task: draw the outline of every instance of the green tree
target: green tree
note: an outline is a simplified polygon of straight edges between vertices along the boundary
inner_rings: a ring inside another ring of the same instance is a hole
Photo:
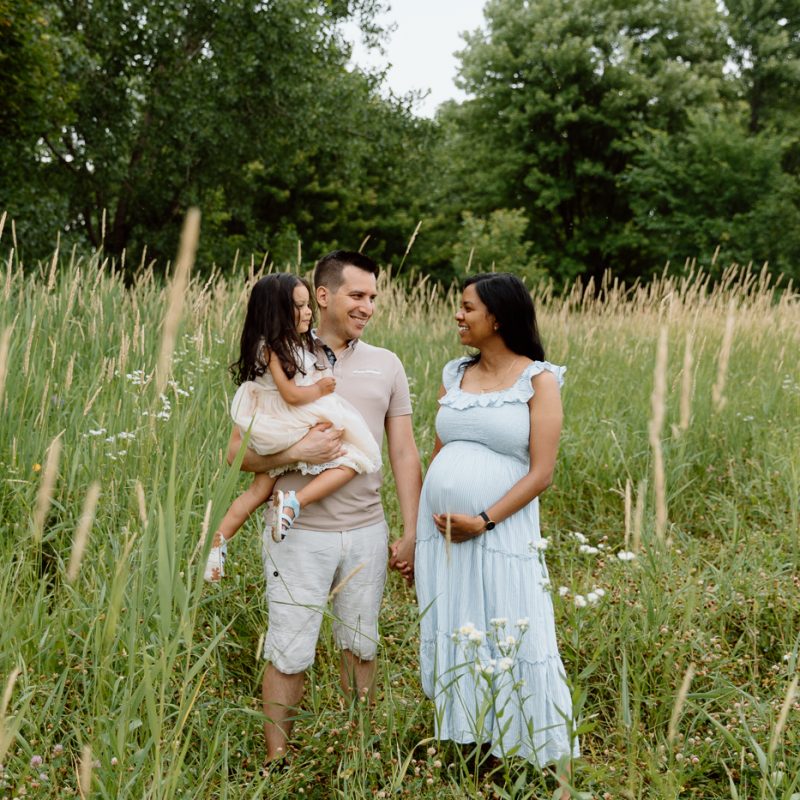
[[[767,260],[772,269],[795,278],[800,277],[800,184],[781,167],[787,143],[769,132],[750,133],[747,119],[741,116],[697,114],[685,132],[671,136],[659,132],[645,143],[625,179],[634,215],[633,221],[641,240],[642,249],[681,265],[688,256],[701,256],[706,269],[717,247],[716,273],[732,262],[746,264],[755,259],[757,268]]]
[[[563,280],[579,274],[600,275],[608,266],[630,278],[657,266],[642,258],[636,237],[628,235],[633,213],[619,182],[636,150],[635,140],[655,130],[671,133],[684,129],[692,108],[718,106],[723,102],[725,45],[719,10],[714,0],[530,0],[490,0],[485,7],[486,30],[469,34],[461,58],[461,84],[475,98],[447,111],[457,132],[452,142],[454,160],[461,166],[456,181],[469,209],[483,217],[496,208],[523,208],[529,219],[527,236],[549,273]]]
[[[378,0],[283,0],[279,3],[233,0],[101,0],[91,3],[54,0],[43,6],[56,54],[53,91],[64,103],[65,115],[33,121],[15,137],[37,153],[24,182],[39,193],[45,187],[65,202],[62,227],[85,233],[90,243],[116,255],[148,244],[150,254],[171,255],[184,208],[195,202],[208,212],[203,245],[206,257],[228,260],[236,246],[248,252],[270,249],[273,241],[285,242],[298,233],[307,249],[330,242],[354,245],[354,238],[373,233],[384,250],[403,227],[409,236],[414,224],[398,211],[413,180],[410,170],[426,136],[423,123],[414,120],[404,100],[380,100],[378,78],[348,68],[348,48],[338,28],[346,16],[357,16],[367,36],[378,35],[373,21]],[[0,201],[22,216],[20,228],[33,228],[39,221],[22,200],[19,186],[2,181]]]
[[[486,218],[477,217],[468,211],[463,213],[461,234],[454,247],[454,261],[461,274],[471,271],[502,271],[516,274],[532,286],[545,279],[547,275],[530,254],[531,244],[525,238],[528,221],[521,209],[497,209]]]

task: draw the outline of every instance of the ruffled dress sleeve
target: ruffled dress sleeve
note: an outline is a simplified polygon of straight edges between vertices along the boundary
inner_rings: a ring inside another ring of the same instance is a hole
[[[469,357],[463,357],[454,359],[445,364],[442,374],[442,381],[445,391],[448,392],[453,388],[459,386],[463,372],[470,359]]]

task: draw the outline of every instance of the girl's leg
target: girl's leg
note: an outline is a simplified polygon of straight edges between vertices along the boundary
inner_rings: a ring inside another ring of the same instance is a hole
[[[215,582],[223,576],[224,552],[224,543],[236,533],[246,520],[259,506],[265,502],[272,492],[276,480],[265,473],[257,473],[249,488],[235,499],[226,513],[214,537],[204,573],[205,580]]]
[[[316,476],[294,495],[301,509],[306,506],[329,496],[342,487],[358,473],[351,468],[342,466],[328,469]],[[295,520],[295,510],[284,502],[279,512],[285,515],[291,521],[281,520],[281,528],[285,532]]]
[[[276,479],[265,473],[257,473],[250,487],[235,499],[223,518],[215,536],[214,545],[218,546],[222,541],[231,539],[253,512],[268,499],[272,493]]]

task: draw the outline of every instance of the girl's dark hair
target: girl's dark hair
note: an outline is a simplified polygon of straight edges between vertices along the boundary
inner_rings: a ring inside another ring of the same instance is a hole
[[[291,378],[298,372],[305,374],[298,352],[304,348],[313,352],[313,342],[310,332],[298,334],[295,321],[294,289],[299,285],[304,285],[312,297],[311,290],[307,281],[291,273],[274,273],[261,278],[253,287],[248,302],[246,316],[241,336],[239,359],[230,366],[230,371],[237,385],[253,379],[267,372],[267,363],[272,353],[277,357],[287,377]]]
[[[494,317],[498,325],[498,332],[507,347],[514,353],[526,356],[533,360],[542,361],[546,358],[538,329],[534,306],[529,292],[518,277],[509,273],[481,273],[469,277],[464,281],[463,288],[473,285],[480,299]],[[480,359],[480,352],[472,357],[471,363],[477,363]]]

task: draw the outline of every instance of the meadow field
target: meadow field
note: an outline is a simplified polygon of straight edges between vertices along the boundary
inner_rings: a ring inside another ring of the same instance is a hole
[[[422,696],[417,669],[417,612],[414,593],[393,573],[385,595],[376,707],[348,704],[339,691],[337,660],[326,623],[285,771],[261,777],[260,646],[267,621],[257,520],[251,520],[231,548],[224,582],[204,584],[202,538],[247,479],[224,462],[233,385],[225,368],[234,359],[249,285],[259,266],[245,263],[176,288],[143,266],[128,286],[99,252],[89,258],[56,252],[49,263],[21,268],[6,228],[0,282],[0,796],[19,798],[373,798],[548,798],[555,782],[511,759],[491,772],[463,750],[434,741],[431,704]],[[713,286],[701,271],[626,288],[615,283],[535,294],[548,359],[568,367],[564,393],[565,425],[555,482],[540,501],[560,647],[573,692],[582,756],[572,767],[575,798],[800,799],[800,724],[797,685],[800,629],[800,295],[759,274],[732,269]],[[397,351],[411,376],[417,441],[424,459],[431,450],[441,366],[461,352],[452,318],[458,295],[421,281],[409,288],[382,276],[377,313],[364,339]],[[400,534],[392,481],[386,477],[385,503],[393,535]]]

